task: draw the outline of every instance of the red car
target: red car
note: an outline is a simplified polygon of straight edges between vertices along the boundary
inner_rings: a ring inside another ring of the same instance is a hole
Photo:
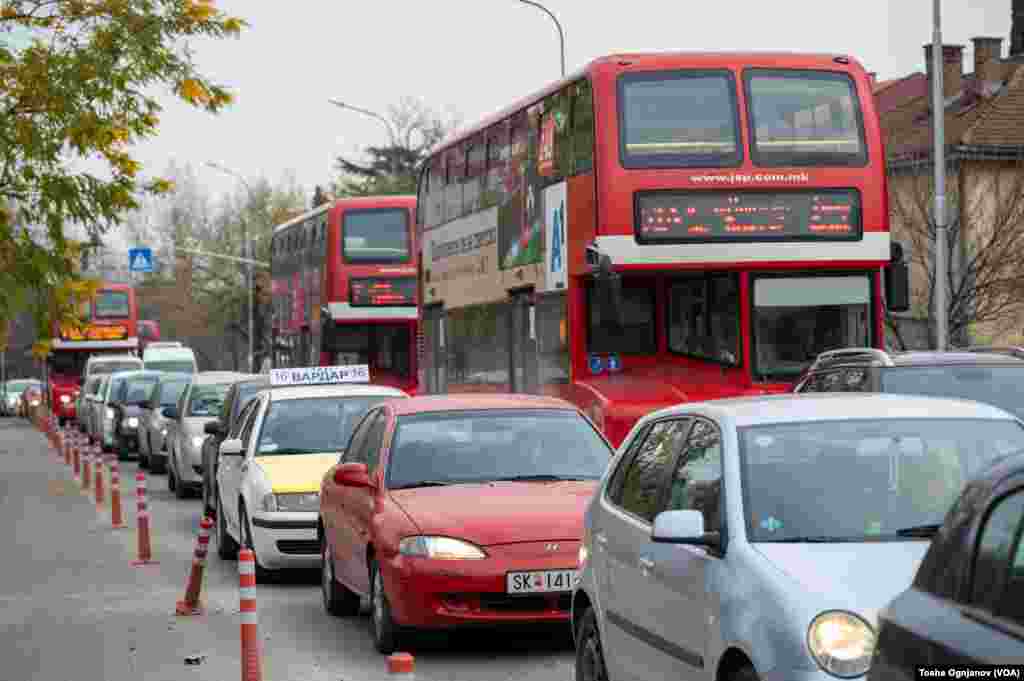
[[[386,402],[370,410],[355,430],[342,458],[322,479],[318,530],[322,555],[324,607],[333,615],[357,615],[362,595],[370,598],[374,641],[378,651],[388,654],[414,630],[480,625],[568,622],[570,593],[576,575],[584,509],[613,454],[611,446],[582,412],[567,402],[537,395],[471,395],[421,396]]]

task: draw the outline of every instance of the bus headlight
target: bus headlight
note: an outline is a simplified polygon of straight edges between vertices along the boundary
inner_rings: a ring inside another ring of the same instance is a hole
[[[72,398],[68,395],[61,395],[59,399],[62,404],[66,404],[70,403],[71,399]]]
[[[865,674],[870,668],[876,641],[875,634],[870,625],[857,615],[843,611],[826,611],[815,617],[808,630],[807,643],[810,653],[820,667],[829,674],[841,678],[853,678]]]

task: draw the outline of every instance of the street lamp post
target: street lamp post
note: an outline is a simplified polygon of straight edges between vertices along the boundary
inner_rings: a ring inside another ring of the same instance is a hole
[[[246,266],[248,297],[248,358],[247,365],[249,373],[253,373],[254,341],[254,303],[253,280],[253,268],[251,262]],[[246,190],[250,200],[250,205],[255,206],[254,195],[249,184],[242,175],[215,162],[206,162],[207,166],[240,180]],[[249,260],[253,259],[251,245],[248,232],[248,217],[244,217],[243,222],[243,257]]]
[[[566,73],[564,33],[561,24],[553,13],[547,8],[540,3],[529,0],[517,0],[520,2],[538,8],[549,16],[557,28],[560,45],[561,69],[561,77],[565,79]]]
[[[941,24],[941,0],[933,0],[932,82],[933,144],[934,178],[935,189],[934,198],[934,215],[936,235],[935,239],[934,268],[935,285],[933,301],[937,342],[936,349],[942,351],[947,348],[948,317],[946,289],[947,279],[947,224],[945,187],[946,179],[945,166],[944,111],[944,91],[943,77],[944,57],[942,47]]]
[[[394,177],[398,177],[398,167],[396,155],[396,151],[398,147],[398,139],[391,122],[381,115],[375,112],[348,104],[336,99],[329,99],[328,102],[338,107],[356,112],[375,119],[381,122],[385,126],[390,141],[391,149],[390,160],[391,172]]]

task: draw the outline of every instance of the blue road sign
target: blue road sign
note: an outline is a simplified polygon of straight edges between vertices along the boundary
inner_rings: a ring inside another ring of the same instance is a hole
[[[129,272],[142,272],[149,273],[153,272],[153,263],[152,252],[150,248],[134,248],[129,250]]]
[[[608,356],[607,365],[609,372],[616,372],[621,370],[621,362],[617,354],[612,354]]]

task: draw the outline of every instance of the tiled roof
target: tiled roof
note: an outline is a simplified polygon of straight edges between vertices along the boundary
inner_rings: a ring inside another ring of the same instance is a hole
[[[928,84],[927,76],[922,73],[913,73],[903,78],[886,81],[874,89],[877,110],[882,115],[912,99],[927,94]]]
[[[1017,69],[1008,86],[993,96],[985,99],[976,92],[973,76],[965,76],[965,86],[960,97],[947,106],[945,114],[945,136],[947,145],[1024,145],[1024,69]],[[879,106],[887,153],[891,157],[926,152],[932,147],[931,107],[926,75],[922,77],[924,88],[900,101],[892,99],[888,109]],[[904,93],[910,95],[910,85]]]

